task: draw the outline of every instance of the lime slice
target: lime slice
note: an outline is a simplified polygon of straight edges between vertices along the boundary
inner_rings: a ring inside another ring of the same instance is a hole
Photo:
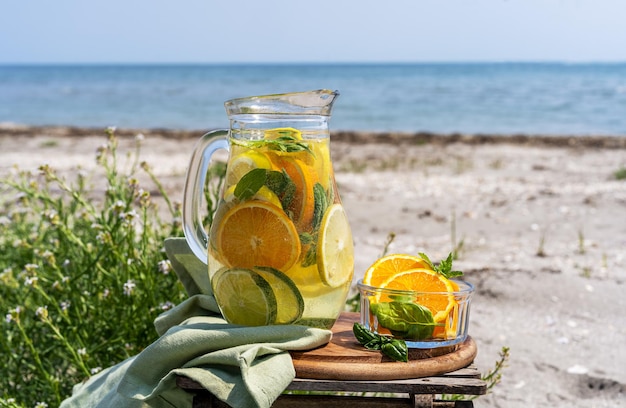
[[[257,267],[253,269],[269,283],[275,294],[277,305],[277,316],[275,322],[277,324],[289,324],[297,322],[301,317],[304,311],[304,301],[302,296],[296,285],[287,275],[276,269],[269,267]]]
[[[327,285],[334,287],[339,287],[352,279],[354,268],[354,251],[351,231],[346,214],[342,206],[336,203],[328,208],[322,220],[318,241],[317,252],[317,259],[321,280]]]
[[[232,158],[228,165],[226,177],[226,186],[230,186],[234,185],[246,174],[252,170],[257,168],[268,169],[272,169],[272,164],[268,157],[262,153],[254,150],[248,150]]]
[[[247,326],[260,326],[273,324],[276,320],[277,310],[277,301],[270,284],[262,277],[252,270],[240,268],[230,269],[222,268],[212,277],[212,285],[215,297],[224,317],[229,323]]]

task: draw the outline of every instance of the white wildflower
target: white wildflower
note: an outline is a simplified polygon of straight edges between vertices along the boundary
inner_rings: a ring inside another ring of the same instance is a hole
[[[19,316],[22,311],[22,309],[19,305],[15,308],[8,311],[10,312],[6,315],[5,319],[7,323],[10,323],[14,321],[19,321]]]
[[[38,402],[36,403],[34,408],[47,408],[48,406],[48,404],[44,402]]]
[[[123,291],[124,295],[129,296],[131,295],[133,291],[136,286],[135,282],[132,280],[128,280],[123,286]]]
[[[33,272],[39,268],[39,265],[30,263],[25,265],[24,264],[24,269],[28,272]]]
[[[90,370],[90,372],[92,375],[96,374],[101,371],[102,371],[102,367],[95,367]]]
[[[34,277],[27,277],[24,282],[25,285],[28,286],[33,286],[37,284],[38,279],[35,275]]]
[[[112,206],[111,209],[112,213],[118,215],[122,219],[124,214],[123,211],[126,207],[126,204],[121,200],[117,200]]]
[[[37,308],[35,313],[37,317],[38,317],[43,320],[47,319],[48,315],[48,311],[47,306],[41,306]]]
[[[131,211],[125,212],[119,214],[119,218],[124,220],[127,224],[129,224],[134,220],[138,218],[139,216],[136,210],[132,209]]]
[[[163,260],[158,263],[158,269],[162,274],[167,275],[171,272],[172,268],[171,263],[169,260]]]

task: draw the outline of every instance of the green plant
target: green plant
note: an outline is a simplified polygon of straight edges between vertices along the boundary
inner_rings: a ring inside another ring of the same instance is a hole
[[[540,235],[540,237],[538,247],[535,255],[539,257],[544,257],[546,256],[545,249],[545,242],[547,230],[543,229]]]
[[[40,143],[39,147],[44,148],[46,148],[57,147],[59,143],[58,142],[56,139],[50,139],[52,140],[47,140]]]
[[[464,244],[464,238],[461,238],[461,240],[457,240],[457,230],[456,215],[456,211],[452,210],[450,227],[450,231],[452,251],[452,259],[456,260],[459,259],[461,251],[463,250]]]
[[[613,173],[616,180],[626,180],[626,167],[621,167]]]
[[[581,229],[578,230],[578,252],[581,254],[585,254],[586,250],[585,249],[585,241],[584,234],[581,227]]]
[[[71,393],[71,387],[101,370],[136,354],[158,337],[152,323],[156,316],[185,298],[184,291],[163,251],[163,240],[169,236],[180,236],[180,205],[172,203],[147,164],[138,162],[141,138],[136,140],[136,150],[128,154],[124,163],[118,156],[118,141],[113,129],[107,129],[108,141],[97,153],[97,173],[106,180],[104,191],[90,184],[86,175],[77,170],[74,181],[67,181],[48,166],[40,166],[38,175],[19,170],[1,183],[0,232],[0,308],[5,314],[0,337],[0,353],[3,357],[0,373],[0,406],[56,406]],[[139,172],[153,181],[171,218],[165,217],[147,188],[140,187]],[[128,170],[119,171],[123,163]]]
[[[495,363],[494,367],[489,371],[481,376],[482,379],[487,382],[487,392],[490,392],[496,385],[500,383],[502,376],[502,371],[506,366],[508,362],[510,355],[510,348],[505,346],[500,349],[499,358]]]
[[[503,346],[499,353],[499,357],[496,361],[493,368],[489,371],[481,375],[481,379],[486,382],[487,394],[501,381],[503,370],[506,366],[510,357],[510,351],[509,347]],[[478,396],[474,396],[468,397],[464,395],[452,394],[445,394],[441,396],[443,400],[463,400],[467,399],[472,400],[480,397]]]

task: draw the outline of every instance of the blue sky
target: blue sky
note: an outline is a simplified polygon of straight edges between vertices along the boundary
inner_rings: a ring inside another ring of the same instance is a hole
[[[626,0],[396,0],[381,1],[359,0],[321,0],[309,1],[287,0],[180,0],[113,0],[99,1],[77,0],[2,0],[0,6],[0,63],[119,63],[374,62],[489,61],[626,61]]]

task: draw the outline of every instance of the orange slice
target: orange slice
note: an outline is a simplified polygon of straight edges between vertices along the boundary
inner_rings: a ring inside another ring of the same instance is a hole
[[[258,201],[247,201],[228,210],[221,221],[217,231],[216,244],[216,253],[220,254],[222,262],[229,267],[252,268],[258,266],[267,266],[283,271],[287,270],[293,266],[300,256],[300,243],[298,233],[293,223],[281,209],[269,203]]]
[[[450,280],[436,272],[429,269],[420,268],[406,271],[391,277],[380,285],[381,288],[388,289],[421,292],[415,297],[414,301],[419,304],[428,308],[432,312],[435,322],[444,322],[456,304],[456,301],[452,293],[454,288]],[[387,295],[381,295],[380,301],[388,301],[393,299],[381,299]]]
[[[419,257],[406,254],[392,254],[383,257],[374,262],[367,270],[364,276],[363,281],[364,284],[377,287],[390,278],[408,270],[417,268],[430,269],[426,262]]]

